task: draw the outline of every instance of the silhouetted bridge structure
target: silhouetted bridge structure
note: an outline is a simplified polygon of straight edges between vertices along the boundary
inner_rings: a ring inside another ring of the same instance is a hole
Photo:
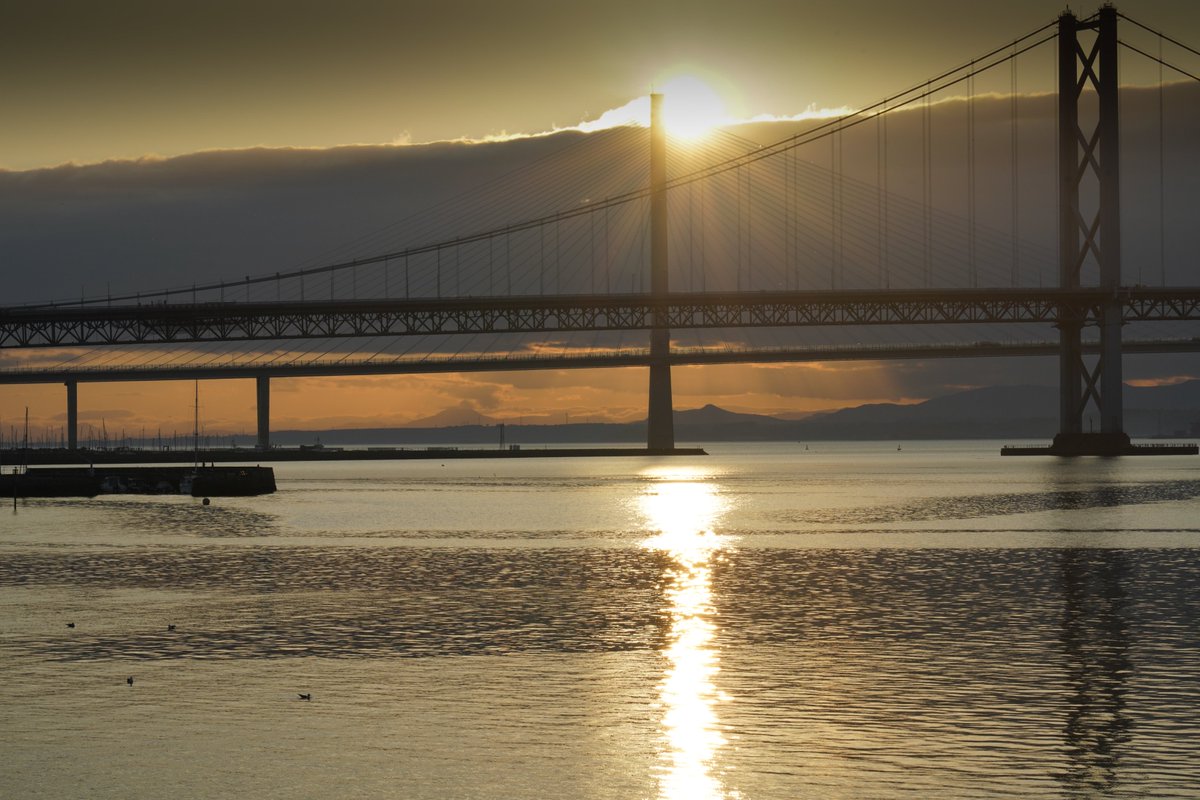
[[[166,345],[182,343],[489,333],[540,333],[679,329],[991,323],[1085,323],[1098,319],[1109,304],[1117,303],[1124,322],[1167,321],[1200,321],[1200,287],[1157,288],[1121,287],[1113,290],[1097,288],[1043,289],[740,292],[736,293],[674,293],[664,296],[625,295],[346,301],[293,303],[237,303],[164,306],[151,305],[90,308],[8,309],[0,319],[0,347],[82,347],[102,345]]]
[[[183,345],[365,341],[470,335],[648,333],[647,347],[596,345],[557,355],[514,352],[449,356],[439,352],[384,358],[316,352],[289,361],[100,363],[49,363],[0,369],[0,384],[64,382],[68,389],[68,446],[77,445],[79,382],[246,378],[258,381],[258,444],[269,447],[269,381],[281,377],[645,366],[650,370],[648,447],[665,451],[674,447],[670,371],[676,365],[783,361],[1057,355],[1060,363],[1060,438],[1070,452],[1118,452],[1127,445],[1121,405],[1122,353],[1195,353],[1200,337],[1183,335],[1122,342],[1122,327],[1133,323],[1200,322],[1200,285],[1148,286],[1122,280],[1117,46],[1167,64],[1117,39],[1118,12],[1107,6],[1085,21],[1070,14],[980,58],[862,111],[818,125],[772,146],[756,146],[671,176],[661,97],[651,97],[648,185],[484,230],[308,269],[176,289],[0,309],[0,348],[23,351],[142,347],[160,352]],[[1016,57],[1050,41],[1058,45],[1056,286],[1019,286],[1020,266]],[[671,341],[671,332],[971,326],[1039,325],[1056,330],[1056,340],[997,341],[987,336],[958,342],[698,347]],[[1002,237],[978,221],[974,79],[1003,64],[1012,64],[1012,174],[1010,231]],[[965,83],[969,88],[965,220],[934,207],[930,97]],[[900,198],[887,186],[887,116],[915,107],[924,118],[922,201]],[[842,175],[843,136],[875,122],[877,184],[869,190]],[[795,153],[815,141],[830,142],[828,183]],[[706,272],[733,278],[732,287],[694,289],[697,261]],[[1100,412],[1101,432],[1083,433],[1083,417],[1090,403]],[[965,244],[958,255],[939,253],[937,233]],[[668,199],[683,216],[686,234],[668,228]],[[855,264],[874,257],[871,280],[853,279]],[[563,291],[574,268],[590,291]],[[671,291],[668,275],[687,276],[689,291]],[[312,299],[314,284],[327,280],[329,299]],[[873,221],[855,223],[857,213],[874,205]],[[828,286],[812,286],[814,274],[829,276]],[[946,274],[967,286],[943,285]],[[628,277],[631,291],[613,291]],[[1192,54],[1200,53],[1152,30]],[[828,211],[827,225],[812,220]],[[359,297],[360,276],[369,296]]]

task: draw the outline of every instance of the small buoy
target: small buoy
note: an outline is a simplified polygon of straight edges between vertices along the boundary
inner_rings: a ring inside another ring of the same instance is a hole
[[[127,679],[127,685],[132,686],[134,682],[134,678],[130,675]]]
[[[209,497],[204,497],[202,500],[202,505],[205,506],[209,506],[211,502]]]

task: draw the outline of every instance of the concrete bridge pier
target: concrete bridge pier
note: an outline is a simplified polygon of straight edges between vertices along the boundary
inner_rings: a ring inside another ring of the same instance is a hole
[[[1060,341],[1059,350],[1059,398],[1060,402],[1059,417],[1059,435],[1077,436],[1082,433],[1082,416],[1081,412],[1083,395],[1080,377],[1081,366],[1083,362],[1083,352],[1081,340],[1081,325],[1075,320],[1060,320],[1058,325]]]
[[[1103,403],[1101,409],[1101,429],[1103,433],[1128,441],[1128,437],[1123,428],[1123,376],[1122,353],[1122,329],[1123,323],[1121,306],[1115,299],[1111,299],[1102,307],[1100,322],[1100,338],[1102,370],[1099,379]]]
[[[668,343],[669,332],[664,330],[652,330],[651,351],[653,356],[663,357],[663,361],[657,361],[650,365],[647,446],[651,449],[671,450],[675,448],[671,376],[671,366],[665,359]]]
[[[256,379],[257,434],[256,447],[260,450],[268,450],[270,446],[270,377],[266,375],[258,375]]]
[[[78,450],[78,383],[74,381],[65,382],[67,397],[67,448],[72,451]]]

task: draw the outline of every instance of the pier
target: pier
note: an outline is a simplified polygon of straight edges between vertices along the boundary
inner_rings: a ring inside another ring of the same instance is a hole
[[[41,467],[0,475],[0,496],[17,498],[42,497],[93,497],[103,494],[180,495],[206,497],[254,496],[273,493],[276,489],[273,468],[257,466],[117,466],[104,464],[87,467]]]

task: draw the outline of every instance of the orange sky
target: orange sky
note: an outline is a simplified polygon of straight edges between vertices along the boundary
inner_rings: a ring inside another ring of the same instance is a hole
[[[445,422],[473,423],[477,415],[514,422],[547,423],[636,420],[645,418],[646,369],[624,368],[607,370],[572,370],[460,375],[424,375],[277,379],[272,381],[272,428],[277,430],[401,426],[451,410]],[[712,403],[731,410],[760,413],[808,412],[869,402],[910,400],[894,384],[893,372],[879,363],[857,362],[829,364],[676,367],[672,375],[676,409],[693,408]],[[191,432],[193,409],[193,382],[187,381],[143,383],[80,384],[80,424],[105,425],[111,437],[158,431]],[[255,387],[251,380],[203,381],[200,396],[201,425],[211,433],[252,433],[255,428]],[[59,385],[0,386],[0,415],[6,438],[12,426],[22,427],[25,405],[29,407],[31,429],[43,436],[48,428],[57,432],[65,422],[65,389]]]

